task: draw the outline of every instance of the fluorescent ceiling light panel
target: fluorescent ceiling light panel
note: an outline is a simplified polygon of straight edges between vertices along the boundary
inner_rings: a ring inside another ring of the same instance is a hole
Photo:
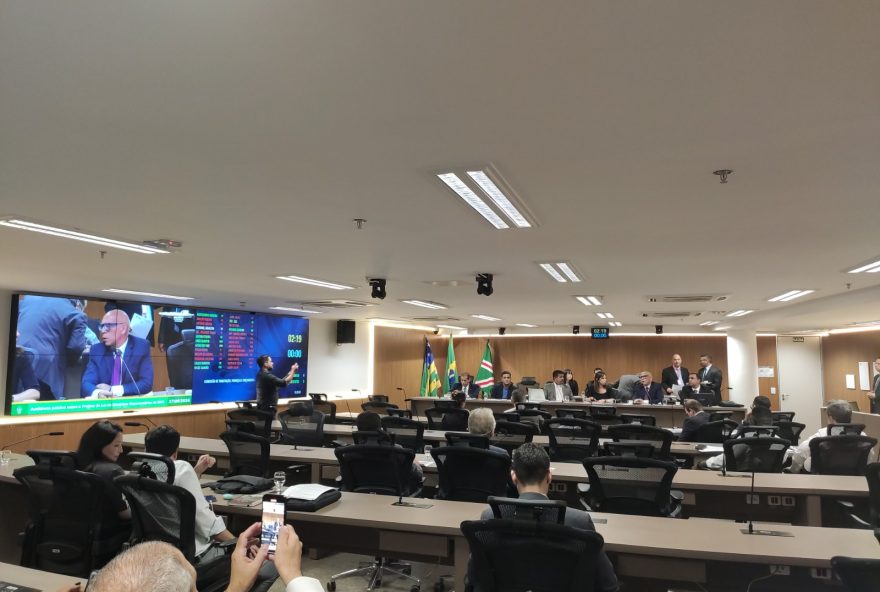
[[[537,325],[526,323],[517,323],[516,326],[526,328],[535,328],[538,326]]]
[[[713,326],[718,324],[721,322],[716,320],[717,321],[706,321],[699,324],[699,326]]]
[[[749,314],[755,311],[753,310],[745,310],[741,309],[729,313],[725,316],[730,317],[741,317]]]
[[[568,279],[574,283],[580,282],[581,280],[574,271],[568,263],[564,262],[558,262],[556,265],[560,271],[568,277]]]
[[[575,298],[580,302],[586,306],[601,306],[602,304],[601,300],[595,296],[576,296]]]
[[[449,325],[437,325],[438,328],[442,328],[452,330],[467,330],[463,327],[461,327]]]
[[[726,330],[731,328],[731,326],[721,326],[713,328],[716,331],[721,331]]]
[[[471,178],[496,205],[513,223],[517,228],[528,228],[532,226],[507,197],[488,176],[484,171],[466,171]]]
[[[768,302],[787,302],[806,295],[810,294],[814,292],[814,290],[793,290],[769,299]]]
[[[880,260],[878,260],[873,262],[859,267],[851,270],[847,273],[860,273],[864,272],[875,273],[880,272]]]
[[[103,292],[141,296],[184,301],[192,300],[195,298],[155,293],[112,288],[100,290]]]
[[[70,239],[144,254],[168,254],[170,251],[146,245],[113,239],[62,228],[45,225],[14,218],[0,219],[0,225],[12,228],[31,231],[58,237]]]
[[[445,309],[449,307],[441,304],[428,301],[414,300],[402,300],[402,302],[412,305],[430,309]]]
[[[286,307],[277,306],[273,306],[268,309],[278,311],[291,312],[299,314],[322,314],[322,311],[316,311],[298,308]]]
[[[497,229],[506,229],[510,226],[505,222],[478,196],[454,173],[444,173],[436,175],[445,184]]]
[[[562,275],[552,264],[548,263],[540,263],[539,266],[555,280],[561,283],[565,283],[568,281]]]
[[[614,318],[613,314],[609,313],[605,313],[599,312],[600,313],[596,313],[599,318],[604,319],[614,319]]]
[[[490,321],[499,321],[502,319],[494,317],[486,315],[478,314],[472,314],[471,317],[483,320]]]
[[[623,323],[615,321],[610,321],[608,324],[609,326],[614,327],[621,327]]]
[[[297,276],[290,275],[288,276],[276,276],[277,279],[310,285],[338,290],[342,290],[353,289],[353,287],[345,285]]]

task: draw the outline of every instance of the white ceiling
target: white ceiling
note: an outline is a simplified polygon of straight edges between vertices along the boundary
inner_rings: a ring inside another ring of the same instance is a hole
[[[843,270],[880,255],[880,2],[808,1],[547,2],[275,1],[3,1],[0,23],[0,216],[10,214],[134,240],[170,237],[185,243],[174,255],[146,256],[114,251],[101,260],[95,246],[0,228],[0,288],[93,295],[112,287],[195,296],[201,305],[262,310],[271,305],[339,297],[370,301],[365,276],[388,278],[388,299],[361,311],[329,312],[317,318],[408,318],[433,313],[398,302],[416,297],[447,304],[456,324],[475,329],[528,323],[563,326],[604,324],[571,296],[598,293],[627,331],[654,325],[640,313],[683,308],[647,303],[648,294],[729,294],[726,302],[686,307],[705,314],[698,320],[662,320],[668,330],[691,330],[718,311],[757,309],[753,315],[725,324],[767,330],[830,328],[879,318],[880,274],[847,275]],[[496,232],[432,176],[439,169],[493,163],[533,213],[537,228]],[[587,278],[579,285],[553,283],[534,263],[570,260]],[[278,281],[285,273],[359,285],[356,291],[339,292]],[[795,288],[817,290],[802,303],[770,304],[767,298]],[[474,273],[495,273],[494,296],[476,296]],[[719,167],[736,170],[726,186],[710,173]],[[503,318],[495,324],[468,318],[475,312]],[[429,282],[454,280],[459,287],[436,287]],[[360,232],[351,221],[359,216],[369,221]]]

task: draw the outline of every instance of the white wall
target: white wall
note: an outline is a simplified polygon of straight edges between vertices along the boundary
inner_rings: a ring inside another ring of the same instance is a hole
[[[10,327],[10,317],[12,292],[7,290],[0,290],[0,394],[0,415],[5,414],[5,396],[7,371],[8,349],[8,339]]]
[[[727,331],[727,351],[728,375],[726,382],[730,388],[729,395],[730,400],[746,405],[750,405],[755,396],[759,394],[759,385],[757,373],[757,341],[755,332],[749,330]]]
[[[821,346],[821,338],[808,336],[803,337],[777,336],[777,361],[779,377],[780,405],[782,411],[794,411],[796,415],[794,421],[806,424],[802,437],[803,439],[816,432],[820,426],[820,408],[823,404],[823,380]]]
[[[371,339],[369,322],[356,322],[355,333],[356,338],[355,343],[336,345],[336,321],[310,319],[309,340],[309,362],[307,392],[319,392],[331,395],[351,394],[352,389],[360,389],[365,396],[372,393],[372,360],[370,354],[370,343]]]

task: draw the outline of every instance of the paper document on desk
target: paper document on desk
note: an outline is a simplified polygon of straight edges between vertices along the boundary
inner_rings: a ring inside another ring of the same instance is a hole
[[[334,489],[334,488],[316,484],[299,484],[287,488],[283,493],[284,497],[292,499],[297,499],[311,501],[315,500],[325,493]]]
[[[701,452],[706,453],[721,453],[724,451],[723,446],[706,445],[702,448],[697,449]]]

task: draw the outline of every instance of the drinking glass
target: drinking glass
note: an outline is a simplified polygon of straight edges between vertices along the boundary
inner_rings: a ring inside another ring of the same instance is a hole
[[[0,450],[0,465],[6,465],[10,463],[12,454],[11,450]]]
[[[273,478],[276,493],[282,493],[286,479],[286,473],[283,471],[278,471],[274,473]]]

